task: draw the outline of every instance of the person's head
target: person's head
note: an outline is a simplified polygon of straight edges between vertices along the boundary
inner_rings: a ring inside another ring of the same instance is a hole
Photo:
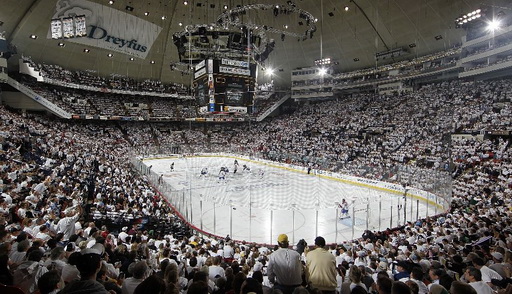
[[[390,294],[392,290],[393,281],[392,280],[389,276],[379,276],[377,280],[377,289],[379,293],[380,294]]]
[[[396,264],[396,270],[399,272],[404,272],[408,271],[408,269],[409,265],[405,261],[401,261]]]
[[[165,270],[164,275],[164,279],[166,283],[171,284],[177,284],[179,277],[178,266],[174,263],[169,263]]]
[[[394,281],[392,285],[391,293],[394,294],[411,294],[411,290],[410,289],[405,283],[398,281]]]
[[[417,283],[411,280],[407,280],[406,282],[405,280],[405,284],[410,288],[412,294],[418,294],[419,292],[419,287]]]
[[[495,263],[499,263],[503,262],[504,258],[503,254],[499,252],[492,252],[491,255],[493,259],[493,260]],[[503,249],[500,247],[498,247],[498,249]]]
[[[252,278],[256,279],[258,282],[263,283],[264,277],[263,278],[263,273],[260,271],[254,271],[252,275]]]
[[[315,246],[319,247],[320,248],[324,248],[326,244],[326,242],[324,238],[320,236],[319,236],[315,238],[315,243],[314,241]]]
[[[141,294],[150,293],[161,294],[165,293],[166,289],[166,285],[164,281],[159,277],[155,275],[151,275],[139,284],[135,289],[133,293],[136,294]]]
[[[17,251],[20,252],[26,252],[30,247],[30,241],[26,239],[23,240],[17,244]]]
[[[60,289],[63,285],[59,271],[55,270],[51,270],[42,275],[37,282],[37,285],[41,294],[45,294],[50,293],[56,289]]]
[[[483,266],[485,265],[485,261],[482,258],[478,257],[476,259],[475,257],[472,261],[473,266],[479,269]]]
[[[422,281],[424,276],[424,275],[423,271],[421,267],[415,266],[411,271],[411,277],[416,280]]]
[[[225,289],[227,282],[226,278],[222,277],[220,277],[215,280],[215,285],[216,285],[218,289]]]
[[[203,281],[195,281],[188,287],[187,294],[208,294],[208,286],[207,282]]]
[[[132,267],[131,272],[132,274],[135,279],[144,279],[148,270],[148,267],[146,262],[144,261],[139,261]]]
[[[50,257],[51,260],[57,260],[62,258],[63,256],[64,258],[64,248],[59,246],[60,247],[55,247],[55,248],[51,250]]]
[[[37,262],[41,261],[42,258],[44,254],[43,253],[41,250],[32,250],[28,255],[27,260]]]
[[[208,282],[208,273],[204,271],[199,271],[195,273],[193,279],[194,283],[196,281],[201,281]]]
[[[367,293],[366,289],[359,285],[355,285],[357,286],[353,287],[350,293],[353,294],[367,294],[368,292]]]
[[[468,267],[465,272],[464,275],[465,278],[468,282],[472,282],[481,281],[482,277],[481,270],[474,267]]]
[[[80,274],[82,280],[95,279],[97,274],[100,269],[102,264],[101,255],[96,253],[90,253],[86,251],[85,253],[82,253],[80,257],[76,266]]]
[[[352,282],[358,284],[356,283],[360,283],[362,279],[362,275],[361,271],[359,267],[355,265],[351,265],[350,270],[349,277]]]
[[[444,271],[442,275],[439,278],[439,284],[443,286],[445,289],[449,289],[451,287],[451,283],[452,283],[454,279],[446,272]]]
[[[477,291],[472,286],[467,283],[460,281],[455,281],[451,283],[450,294],[477,294]]]
[[[293,290],[292,294],[310,294],[310,292],[305,288],[301,286],[302,287],[297,287]],[[273,294],[283,294],[283,292],[279,289],[275,289],[270,293]]]
[[[242,284],[240,293],[242,294],[246,294],[254,292],[254,293],[259,294],[263,294],[262,284],[260,282],[253,278],[247,278]]]
[[[430,286],[429,293],[430,294],[449,294],[447,290],[441,285],[439,284],[433,284]]]
[[[288,236],[285,234],[281,234],[278,236],[278,240],[277,240],[279,247],[283,248],[287,248],[289,247],[289,243]]]
[[[167,259],[165,259],[161,261],[159,266],[161,271],[165,273],[165,271],[167,267],[170,263],[171,262]]]
[[[240,293],[242,285],[246,278],[246,276],[244,273],[240,272],[238,272],[235,276],[232,285],[235,292],[236,293]]]
[[[212,260],[214,266],[215,265],[220,265],[221,261],[222,261],[222,257],[220,256],[214,256]]]
[[[431,281],[438,280],[439,280],[440,276],[445,272],[441,269],[437,268],[431,268],[429,271],[429,277]]]

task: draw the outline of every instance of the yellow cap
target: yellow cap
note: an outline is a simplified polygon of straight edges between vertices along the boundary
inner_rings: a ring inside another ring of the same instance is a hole
[[[285,234],[280,234],[278,237],[277,241],[279,242],[277,243],[283,243],[288,242],[288,236]]]

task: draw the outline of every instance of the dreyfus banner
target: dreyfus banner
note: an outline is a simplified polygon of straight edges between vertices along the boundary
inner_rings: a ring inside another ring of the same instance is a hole
[[[145,59],[152,46],[162,29],[162,28],[152,23],[118,10],[96,3],[84,0],[59,0],[56,5],[56,12],[51,19],[58,19],[84,15],[86,19],[87,29],[87,35],[80,38],[73,38],[67,41],[101,48]],[[49,40],[52,36],[51,27],[46,35]]]

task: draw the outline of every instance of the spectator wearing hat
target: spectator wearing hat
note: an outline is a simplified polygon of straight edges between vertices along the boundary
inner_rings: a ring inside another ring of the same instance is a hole
[[[404,281],[409,279],[410,275],[409,269],[409,265],[407,262],[403,261],[399,261],[396,265],[396,272],[393,277],[395,281],[399,281],[400,280]]]
[[[270,253],[267,269],[267,274],[270,282],[274,284],[274,289],[279,289],[285,294],[291,294],[295,288],[299,287],[302,282],[303,266],[300,260],[300,253],[289,248],[289,242],[287,234],[280,234],[277,241],[280,248],[271,254]]]
[[[126,227],[122,227],[121,231],[118,236],[118,237],[121,242],[121,243],[125,243],[126,242],[126,238],[130,235],[126,232],[128,229],[128,227],[124,226]]]
[[[507,265],[503,263],[503,254],[499,252],[492,252],[491,255],[493,259],[493,264],[489,266],[489,268],[495,271],[504,279],[508,278],[507,272],[508,270]]]
[[[336,261],[334,256],[327,250],[325,248],[326,243],[323,237],[320,236],[315,239],[315,249],[306,253],[306,269],[307,281],[315,288],[321,290],[323,294],[334,294],[337,285],[336,274]]]

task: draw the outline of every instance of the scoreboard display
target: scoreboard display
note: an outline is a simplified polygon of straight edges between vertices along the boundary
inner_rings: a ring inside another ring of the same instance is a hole
[[[199,106],[205,109],[209,112],[227,112],[234,109],[240,110],[245,109],[245,112],[249,112],[252,108],[255,88],[256,74],[256,65],[246,61],[226,59],[220,59],[214,60],[210,59],[199,62],[195,67],[194,79],[195,96]]]

